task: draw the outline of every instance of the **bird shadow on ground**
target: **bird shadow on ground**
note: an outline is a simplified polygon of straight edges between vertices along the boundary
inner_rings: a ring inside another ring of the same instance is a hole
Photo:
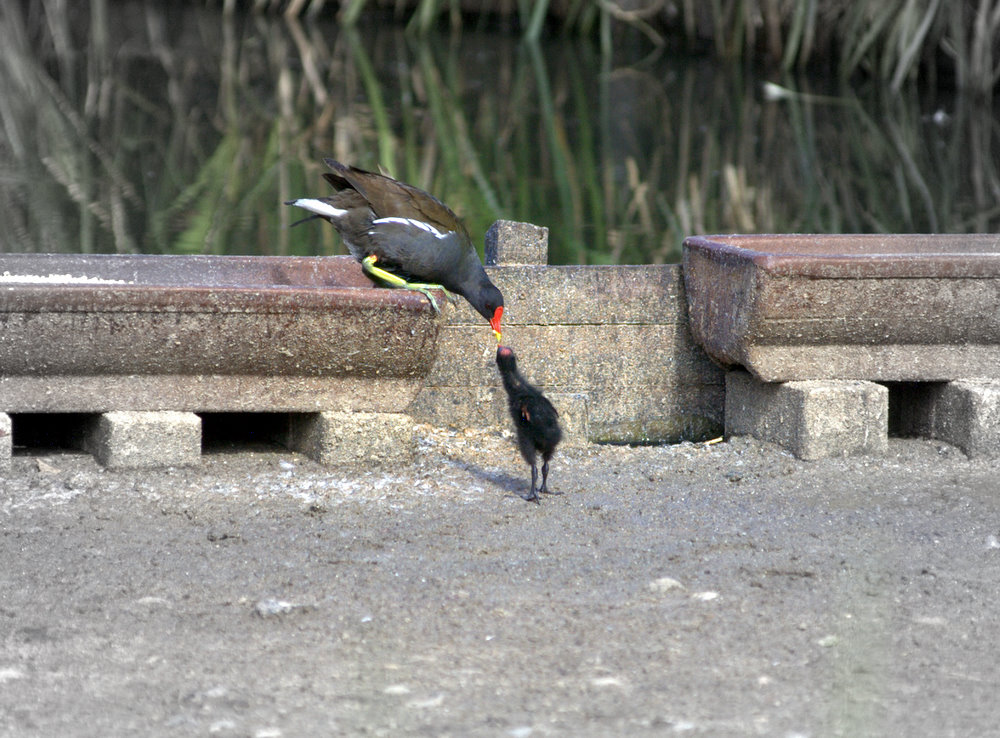
[[[478,465],[462,461],[450,460],[450,464],[516,496],[521,497],[528,492],[529,483],[526,479],[515,477],[502,471],[482,467]]]

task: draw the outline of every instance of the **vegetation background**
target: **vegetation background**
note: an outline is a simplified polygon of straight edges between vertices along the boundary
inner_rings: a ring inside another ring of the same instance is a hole
[[[549,225],[554,263],[634,263],[675,261],[685,235],[710,232],[995,231],[1000,223],[1000,140],[993,92],[1000,74],[1000,0],[633,0],[418,0],[199,0],[181,4],[112,0],[39,0],[0,8],[0,197],[6,221],[5,251],[300,254],[342,252],[332,228],[289,227],[297,216],[280,202],[304,194],[321,194],[323,155],[377,169],[429,190],[453,206],[479,235],[499,216]]]

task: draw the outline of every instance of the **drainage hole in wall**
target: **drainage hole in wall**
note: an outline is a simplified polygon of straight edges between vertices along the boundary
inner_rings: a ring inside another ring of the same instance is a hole
[[[286,413],[250,413],[211,412],[198,414],[202,421],[202,453],[222,453],[240,451],[249,451],[274,450],[283,448],[287,440],[291,415]]]
[[[12,443],[14,452],[20,454],[29,454],[40,451],[81,451],[86,429],[96,416],[92,414],[76,413],[11,413]]]
[[[888,390],[888,433],[890,437],[901,438],[926,436],[929,432],[930,412],[934,399],[945,383],[941,382],[882,382]]]

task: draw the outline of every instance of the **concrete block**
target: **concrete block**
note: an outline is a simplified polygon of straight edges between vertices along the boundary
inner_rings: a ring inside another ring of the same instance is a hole
[[[493,386],[464,386],[458,387],[436,386],[427,386],[408,408],[408,412],[418,421],[445,428],[496,428],[504,427],[505,417],[500,411],[503,390]]]
[[[201,419],[193,413],[172,411],[152,412],[115,411],[101,414],[86,428],[83,446],[103,466],[114,469],[137,469],[199,464],[201,452]]]
[[[548,395],[555,393],[585,394],[588,399],[588,433],[591,440],[618,442],[672,442],[718,436],[722,431],[724,373],[691,343],[689,334],[679,325],[570,325],[510,326],[503,341],[515,350],[522,373]],[[491,427],[504,422],[502,413],[482,410],[495,396],[487,388],[499,389],[500,379],[495,364],[495,342],[477,326],[454,325],[442,327],[439,357],[426,383],[407,410],[417,418],[436,425],[467,427]]]
[[[666,393],[659,403],[653,398],[637,403],[635,411],[629,414],[629,418],[603,416],[595,418],[592,412],[587,426],[591,441],[597,443],[628,444],[654,444],[704,441],[721,436],[724,431],[721,409],[723,402],[721,387],[713,394],[714,404],[706,402],[708,390],[689,390],[684,392],[675,391]]]
[[[616,324],[687,324],[687,310],[682,273],[679,265],[601,266],[562,265],[553,266],[514,265],[510,266],[488,266],[485,271],[505,296],[504,325],[571,325]],[[448,322],[473,324],[482,327],[484,319],[462,300]]]
[[[661,325],[622,325],[552,326],[512,326],[504,332],[504,343],[512,348],[517,356],[518,367],[528,380],[546,391],[578,391],[607,388],[609,394],[602,400],[615,401],[614,393],[636,392],[650,386],[703,383],[722,384],[724,373],[699,350],[691,345],[686,334],[675,326]],[[479,386],[499,383],[500,379],[495,363],[496,344],[489,332],[473,326],[446,326],[442,331],[438,359],[427,380],[429,386]]]
[[[485,236],[485,263],[491,265],[526,264],[543,265],[548,263],[548,228],[528,223],[503,220],[497,220],[488,230]]]
[[[12,442],[12,420],[9,414],[5,413],[0,413],[0,475],[9,472],[11,467],[13,443]]]
[[[408,415],[400,413],[342,412],[322,412],[295,415],[292,419],[288,445],[323,465],[340,465],[355,464],[367,466],[409,463],[413,459],[414,445],[413,419]]]
[[[702,440],[720,435],[723,429],[724,373],[694,342],[689,329],[683,278],[680,265],[600,266],[547,266],[526,263],[528,258],[496,257],[497,266],[487,266],[487,273],[505,295],[504,343],[514,349],[523,375],[556,402],[555,395],[580,395],[586,398],[586,437],[591,441],[619,443],[648,443]],[[461,300],[439,333],[439,354],[426,382],[407,410],[416,418],[437,425],[456,427],[506,427],[507,421],[494,359],[496,347],[482,318]],[[488,252],[496,245],[528,236],[515,234],[524,224],[497,223],[487,240]]]
[[[571,435],[574,424],[583,433],[582,425],[563,416],[575,410],[564,408],[562,397],[586,396],[586,433],[588,442],[613,443],[669,443],[704,440],[722,435],[723,429],[723,385],[706,386],[667,386],[618,394],[611,403],[604,401],[608,394],[599,389],[590,393],[583,391],[561,392],[545,391],[559,411],[564,430]],[[465,428],[507,428],[509,423],[503,391],[500,387],[425,387],[408,411],[421,421],[442,427]]]
[[[813,460],[830,456],[885,453],[888,441],[888,390],[882,385],[865,381],[828,381],[812,380],[781,383],[760,382],[745,371],[731,371],[726,375],[725,424],[726,435],[750,435],[782,446],[804,460]]]
[[[422,421],[441,427],[465,428],[504,429],[513,431],[513,424],[508,411],[507,397],[501,386],[483,387],[428,388],[421,397],[421,402],[409,411]],[[589,396],[584,392],[553,392],[545,391],[546,396],[557,409],[563,436],[562,444],[570,446],[582,446],[589,442],[588,420],[589,412]]]
[[[1000,381],[982,380],[958,380],[950,382],[917,385],[917,389],[906,394],[907,406],[900,409],[905,424],[899,429],[902,433],[933,437],[957,446],[971,457],[1000,457]]]
[[[587,444],[589,439],[588,426],[588,396],[584,393],[553,392],[546,395],[556,408],[559,414],[559,420],[563,435],[562,445],[578,447]]]
[[[560,427],[563,433],[561,445],[579,447],[587,444],[589,440],[588,425],[588,409],[589,397],[584,393],[558,392],[545,392],[546,396],[555,407],[558,413]],[[494,388],[490,402],[490,414],[492,422],[480,427],[491,427],[502,428],[514,432],[514,426],[509,413],[507,396],[501,388]]]

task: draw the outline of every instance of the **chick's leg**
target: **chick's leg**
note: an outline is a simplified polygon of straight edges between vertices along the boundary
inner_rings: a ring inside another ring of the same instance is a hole
[[[547,488],[547,479],[549,467],[549,460],[545,458],[542,468],[542,483],[539,491],[544,494],[558,495],[563,493],[559,491],[554,491]]]
[[[531,488],[529,494],[521,496],[527,501],[532,501],[538,503],[540,502],[536,487],[538,473],[536,464],[532,461],[531,466]]]

